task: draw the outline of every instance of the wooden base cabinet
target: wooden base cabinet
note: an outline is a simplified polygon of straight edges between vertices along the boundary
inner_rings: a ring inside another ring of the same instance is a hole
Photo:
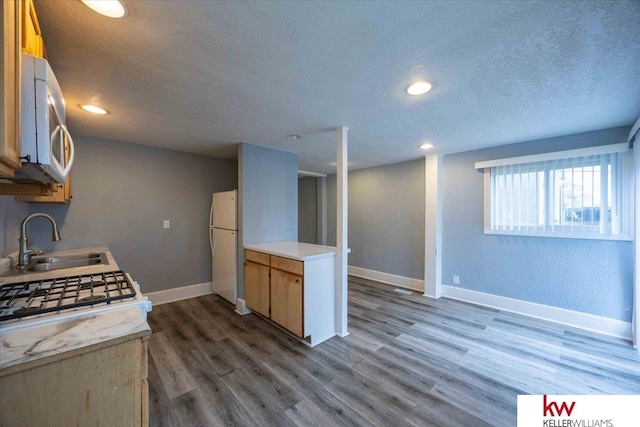
[[[280,270],[272,269],[271,284],[271,293],[272,297],[271,312],[271,319],[278,324],[300,337],[305,337],[303,326],[303,277],[299,276]]]
[[[334,277],[335,255],[303,261],[246,249],[245,278],[245,302],[246,306],[296,335],[312,346],[317,344],[335,335],[335,281]]]
[[[255,311],[268,318],[270,317],[270,277],[269,256],[263,257],[254,257],[250,261],[248,253],[245,268],[245,304],[250,307]],[[267,262],[261,264],[260,261]]]
[[[57,356],[50,356],[51,361],[31,368],[0,376],[0,426],[13,426],[147,426],[149,422],[148,408],[147,357],[147,336],[100,347],[92,351],[80,351],[75,355],[61,359]]]

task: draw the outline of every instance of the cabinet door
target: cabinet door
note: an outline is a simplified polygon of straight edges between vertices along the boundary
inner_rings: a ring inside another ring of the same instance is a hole
[[[303,323],[303,277],[278,270],[272,268],[271,273],[271,319],[298,336],[304,338]]]
[[[26,0],[22,2],[22,51],[41,58],[45,58],[44,51],[44,45],[38,20],[33,0]]]
[[[0,377],[0,426],[91,426],[95,425],[118,426],[142,426],[145,415],[145,385],[147,376],[146,355],[146,346],[139,338],[84,353],[80,350],[69,352],[77,354],[60,360],[55,360],[25,371],[20,371]],[[49,360],[57,358],[53,355]]]
[[[266,317],[270,317],[269,309],[270,305],[269,267],[249,261],[245,262],[245,302],[246,306]]]
[[[20,119],[21,111],[21,78],[20,45],[21,24],[20,19],[20,4],[16,1],[3,1],[0,7],[0,20],[3,26],[3,37],[0,43],[0,149],[0,177],[13,177],[14,169],[18,169],[21,165],[20,159],[21,151]]]
[[[71,201],[70,181],[71,177],[71,173],[69,173],[65,184],[53,184],[57,187],[57,191],[50,195],[36,195],[16,196],[15,199],[19,201],[34,203],[62,203],[67,204]]]

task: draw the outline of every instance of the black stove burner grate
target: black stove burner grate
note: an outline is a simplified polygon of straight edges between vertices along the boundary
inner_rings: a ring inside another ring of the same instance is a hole
[[[52,279],[30,281],[0,285],[0,321],[20,318],[45,313],[99,304],[109,304],[113,301],[134,297],[136,293],[134,286],[122,270],[102,273],[81,275]]]

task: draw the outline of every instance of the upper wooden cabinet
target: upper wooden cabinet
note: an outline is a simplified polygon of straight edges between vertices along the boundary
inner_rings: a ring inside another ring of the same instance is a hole
[[[70,171],[66,178],[65,184],[49,184],[50,187],[53,187],[52,190],[56,190],[51,194],[43,195],[32,194],[19,196],[16,196],[16,200],[25,202],[38,203],[69,203],[72,197],[71,192],[71,175]],[[70,156],[70,149],[68,140],[66,140],[65,147],[66,160],[68,163]]]
[[[39,195],[31,194],[33,190],[28,190],[29,195],[24,195],[16,196],[15,199],[19,201],[34,203],[61,203],[65,204],[70,202],[72,197],[71,190],[71,173],[69,173],[65,184],[50,184],[49,187],[52,187],[48,194],[43,194]]]
[[[22,51],[38,57],[45,58],[44,44],[39,24],[34,5],[32,0],[24,0],[21,2],[22,10],[22,44],[21,42]]]
[[[21,140],[21,128],[20,124],[21,110],[21,63],[20,59],[21,33],[21,2],[4,0],[0,9],[2,16],[0,20],[3,25],[3,34],[0,46],[0,71],[1,75],[0,98],[1,107],[0,118],[0,177],[14,177],[14,169],[20,168]]]
[[[34,5],[32,0],[3,0],[0,10],[2,14],[0,20],[3,26],[3,37],[0,46],[0,78],[1,82],[0,93],[0,178],[12,178],[16,169],[21,168],[21,94],[22,90],[21,81],[21,52],[25,52],[38,57],[46,57],[41,31]],[[47,185],[35,184],[22,184],[0,183],[0,194],[19,195],[16,200],[31,202],[43,202],[68,203],[71,199],[70,174],[64,185],[54,184]],[[66,147],[68,157],[70,148]]]

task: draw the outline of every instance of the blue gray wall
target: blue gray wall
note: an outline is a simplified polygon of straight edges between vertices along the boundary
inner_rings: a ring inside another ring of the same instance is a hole
[[[78,136],[73,139],[76,143],[76,158],[72,173],[72,201],[69,205],[27,204],[30,212],[46,212],[53,216],[59,225],[62,238],[61,242],[51,242],[51,234],[48,222],[34,219],[29,225],[29,235],[31,246],[45,249],[81,247],[105,243],[113,254],[120,268],[130,273],[134,279],[140,282],[144,293],[211,281],[211,260],[207,230],[211,193],[237,188],[237,161],[207,157],[135,145],[92,139]],[[171,229],[163,229],[163,220],[171,220]],[[23,212],[17,212],[8,219],[14,222],[17,215],[21,219]]]
[[[311,177],[298,178],[298,241],[300,242],[316,244],[318,228],[317,219],[318,198],[317,189],[317,178]]]
[[[18,250],[19,246],[18,240],[19,236],[19,230],[22,219],[30,213],[28,203],[16,202],[14,196],[0,196],[0,257],[4,257],[13,252]]]
[[[489,235],[483,234],[483,174],[474,169],[474,163],[480,161],[607,144],[625,142],[630,127],[622,127],[487,149],[445,156],[443,164],[443,284],[452,285],[452,275],[459,275],[461,288],[588,313],[626,321],[631,321],[633,277],[633,242]]]
[[[239,233],[241,237],[239,248],[238,279],[238,298],[244,298],[244,252],[241,248],[247,244],[253,244],[282,241],[298,241],[298,193],[297,154],[244,143],[239,148],[238,180],[239,184]]]
[[[425,183],[424,158],[413,161],[349,172],[348,181],[348,244],[351,251],[348,258],[348,265],[417,279],[424,279],[424,218],[425,214],[424,203]],[[336,245],[336,176],[332,175],[327,178],[328,245]]]

